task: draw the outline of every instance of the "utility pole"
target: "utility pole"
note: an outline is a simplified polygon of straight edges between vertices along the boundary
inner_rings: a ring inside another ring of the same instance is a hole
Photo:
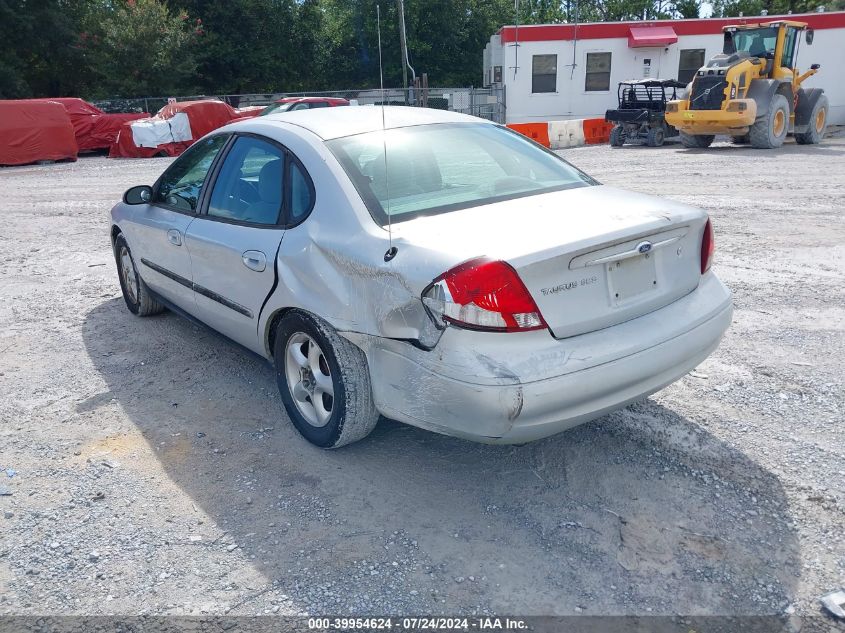
[[[397,0],[397,6],[399,17],[399,30],[401,53],[402,59],[401,63],[403,71],[403,85],[405,102],[408,103],[408,81],[406,59],[407,61],[407,47],[404,18],[404,0]]]

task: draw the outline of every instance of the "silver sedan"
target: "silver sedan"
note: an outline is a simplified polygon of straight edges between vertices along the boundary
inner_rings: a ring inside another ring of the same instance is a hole
[[[126,306],[136,315],[149,316],[168,308],[201,322],[273,362],[287,415],[305,439],[323,448],[339,447],[367,436],[381,415],[438,432],[489,443],[520,443],[552,435],[654,393],[691,370],[716,348],[733,315],[730,294],[710,269],[714,246],[712,226],[706,212],[678,203],[603,186],[553,153],[504,127],[464,115],[420,108],[354,107],[284,113],[235,123],[207,135],[171,164],[154,185],[132,187],[111,212],[111,237]]]

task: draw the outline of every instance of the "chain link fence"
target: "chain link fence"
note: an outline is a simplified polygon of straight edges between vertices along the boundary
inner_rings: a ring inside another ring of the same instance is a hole
[[[223,101],[235,108],[268,105],[283,97],[315,96],[342,97],[358,105],[411,105],[459,112],[501,123],[505,123],[505,99],[504,88],[446,88],[347,90],[315,92],[256,93],[232,95],[197,95],[170,97],[111,98],[92,101],[105,112],[147,112],[153,114],[166,105],[171,98],[180,101],[216,99]]]

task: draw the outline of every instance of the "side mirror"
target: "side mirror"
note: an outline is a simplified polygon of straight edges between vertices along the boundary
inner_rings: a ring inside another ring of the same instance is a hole
[[[814,30],[810,29],[805,32],[805,40],[808,45],[810,45],[813,43],[814,35]]]
[[[812,64],[810,68],[812,69],[810,70],[817,70],[821,67],[820,64]]]
[[[139,185],[141,186],[136,186],[129,189],[124,193],[123,202],[130,205],[135,205],[149,203],[152,199],[152,188],[147,185]]]

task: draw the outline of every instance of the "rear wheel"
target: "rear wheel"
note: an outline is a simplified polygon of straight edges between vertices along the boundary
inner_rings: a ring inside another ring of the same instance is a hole
[[[621,147],[624,143],[624,134],[623,129],[621,125],[615,125],[612,129],[610,133],[609,142],[612,147]]]
[[[795,139],[798,144],[818,144],[822,139],[826,130],[827,124],[829,105],[827,95],[822,95],[818,100],[810,116],[808,123],[808,127],[805,132],[795,135]]]
[[[749,137],[752,147],[760,149],[773,149],[781,146],[787,136],[790,114],[789,103],[786,97],[777,93],[773,98],[767,113],[756,121],[750,128]]]
[[[665,136],[664,130],[661,128],[649,128],[647,135],[647,145],[653,147],[657,147],[662,146],[664,142]]]
[[[366,437],[376,425],[379,415],[373,401],[369,371],[364,353],[356,346],[338,334],[330,325],[315,317],[304,312],[294,311],[283,317],[279,324],[274,344],[274,355],[278,386],[283,403],[292,422],[303,437],[313,444],[322,448],[337,448]]]
[[[119,233],[114,243],[114,251],[122,293],[128,309],[137,316],[148,316],[164,312],[164,306],[154,299],[150,291],[137,272],[133,256],[123,235]]]
[[[691,135],[680,131],[680,138],[683,145],[688,148],[706,148],[711,145],[715,137],[714,135]]]

